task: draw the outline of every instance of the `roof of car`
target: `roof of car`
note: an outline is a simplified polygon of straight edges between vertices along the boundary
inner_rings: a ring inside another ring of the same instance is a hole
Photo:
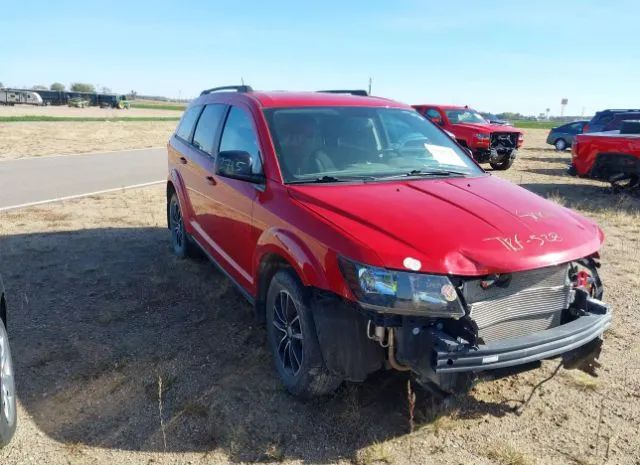
[[[282,107],[313,106],[352,106],[410,108],[410,106],[384,98],[371,96],[361,96],[357,95],[317,92],[264,92],[258,91],[250,94],[259,101],[264,108]]]
[[[385,107],[411,109],[409,105],[384,98],[379,97],[355,95],[338,93],[318,92],[261,91],[252,91],[248,92],[219,92],[203,95],[204,101],[209,100],[208,96],[215,96],[211,99],[216,101],[219,96],[223,101],[232,98],[246,98],[254,101],[264,108],[303,107],[340,106],[365,107]]]
[[[438,108],[446,110],[451,109],[471,109],[467,106],[453,105],[430,104],[429,104],[418,104],[414,105],[411,105],[415,108],[416,107],[431,107]]]

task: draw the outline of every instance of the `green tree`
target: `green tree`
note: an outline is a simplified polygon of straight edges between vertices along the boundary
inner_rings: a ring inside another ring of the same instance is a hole
[[[70,87],[70,90],[74,92],[86,92],[95,93],[95,86],[91,84],[85,83],[73,82]]]
[[[51,84],[50,89],[50,90],[55,91],[64,91],[65,89],[65,85],[59,82],[55,82]]]

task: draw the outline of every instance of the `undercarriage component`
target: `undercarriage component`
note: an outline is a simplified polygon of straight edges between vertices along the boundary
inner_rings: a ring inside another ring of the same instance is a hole
[[[609,182],[611,183],[611,187],[614,193],[629,192],[640,192],[640,175],[636,174],[628,174],[620,173],[610,177]]]
[[[395,328],[390,328],[388,335],[388,360],[391,367],[396,370],[401,371],[409,371],[410,367],[400,364],[396,359],[395,350],[395,340],[394,342],[395,336],[394,337]]]

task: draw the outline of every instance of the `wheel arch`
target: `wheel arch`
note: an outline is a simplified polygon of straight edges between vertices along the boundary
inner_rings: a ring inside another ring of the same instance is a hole
[[[254,258],[255,305],[256,315],[259,321],[264,321],[264,309],[268,288],[271,280],[278,270],[287,268],[293,271],[304,287],[329,288],[326,277],[318,260],[305,243],[294,235],[289,232],[273,228],[265,231],[258,242]]]
[[[169,201],[173,193],[177,194],[180,205],[182,211],[182,215],[185,221],[185,228],[189,235],[193,233],[189,219],[193,217],[193,210],[186,194],[186,188],[183,180],[179,172],[175,169],[173,169],[170,174],[166,187],[166,213],[167,227],[169,227]]]

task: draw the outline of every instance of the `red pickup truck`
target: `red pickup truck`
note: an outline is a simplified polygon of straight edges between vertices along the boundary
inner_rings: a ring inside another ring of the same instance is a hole
[[[484,119],[478,112],[466,106],[421,104],[413,106],[419,113],[455,136],[458,143],[466,148],[470,149],[476,161],[480,163],[490,163],[493,169],[500,170],[506,170],[512,165],[516,157],[517,151],[524,141],[523,133],[509,125],[493,124]]]
[[[612,182],[614,188],[640,188],[640,121],[623,121],[621,130],[577,135],[572,150],[572,162],[569,169],[569,174]]]

